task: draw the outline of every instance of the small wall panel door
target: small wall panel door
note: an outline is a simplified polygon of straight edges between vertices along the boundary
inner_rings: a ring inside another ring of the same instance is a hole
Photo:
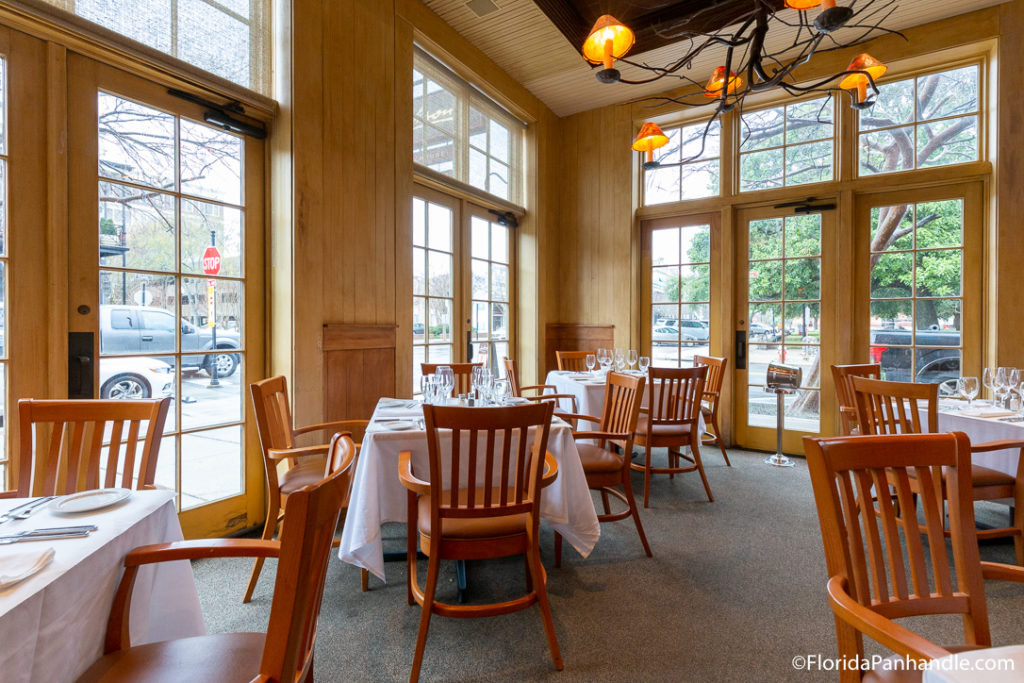
[[[383,396],[396,396],[395,383],[396,359],[396,325],[348,324],[329,323],[324,325],[323,336],[324,370],[324,417],[326,421],[345,419],[369,419],[378,399]]]
[[[544,374],[557,368],[556,351],[593,349],[614,347],[614,325],[602,325],[571,323],[548,323],[546,327],[545,363]]]

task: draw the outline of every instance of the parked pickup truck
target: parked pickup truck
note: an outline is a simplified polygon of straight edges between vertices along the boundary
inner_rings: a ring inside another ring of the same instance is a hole
[[[925,383],[938,383],[960,377],[960,333],[956,331],[930,330],[917,330],[916,339],[910,330],[888,329],[872,329],[870,354],[872,362],[881,363],[884,379],[896,381],[915,381]],[[911,344],[916,344],[917,359],[915,376],[911,377]]]
[[[180,329],[181,353],[213,351],[212,330],[207,327],[198,328],[185,320],[175,318],[173,314],[165,310],[153,307],[122,305],[100,305],[100,355],[131,354],[142,354],[156,358],[173,366],[176,357],[160,355],[176,351],[176,337]],[[182,355],[182,368],[183,372],[205,370],[209,375],[215,362],[219,377],[228,377],[236,371],[239,361],[239,354],[225,352],[216,354]],[[217,328],[217,350],[231,350],[240,348],[238,331]]]

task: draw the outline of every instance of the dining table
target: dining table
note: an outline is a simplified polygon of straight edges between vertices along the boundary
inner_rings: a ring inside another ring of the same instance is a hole
[[[1024,420],[1017,413],[977,401],[973,406],[966,405],[963,401],[948,399],[941,399],[938,406],[938,432],[961,431],[969,436],[972,444],[1003,440],[1024,440]],[[1015,476],[1018,470],[1019,447],[995,451],[972,454],[972,463]],[[922,420],[927,418],[922,411]]]
[[[382,398],[377,403],[361,445],[339,548],[339,557],[346,562],[368,570],[386,582],[382,525],[389,522],[407,522],[407,493],[398,476],[399,453],[410,451],[415,472],[428,472],[426,432],[424,428],[422,406],[417,400]],[[542,521],[559,533],[584,557],[589,555],[600,536],[599,523],[570,426],[560,418],[554,418],[550,426],[547,450],[557,460],[558,472],[556,480],[542,490],[540,509]],[[522,399],[509,399],[510,406]]]
[[[1009,645],[954,654],[928,661],[921,677],[922,683],[1005,683],[1009,681],[1024,681],[1024,645]]]
[[[60,497],[25,518],[0,523],[0,536],[11,536],[23,531],[92,524],[97,529],[83,537],[0,544],[0,677],[5,683],[73,681],[102,655],[107,623],[126,554],[137,546],[183,540],[172,490],[130,491],[122,502],[109,507],[70,514],[61,514]],[[142,566],[134,588],[130,621],[131,643],[138,644],[205,634],[205,630],[191,565],[187,560]],[[34,574],[14,583],[12,573],[39,558],[46,560],[52,547],[52,558]],[[28,499],[0,499],[0,514],[25,503]]]

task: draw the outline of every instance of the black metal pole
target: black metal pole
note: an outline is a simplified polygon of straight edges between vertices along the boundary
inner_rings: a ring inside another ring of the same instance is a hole
[[[211,340],[214,353],[210,367],[210,373],[211,379],[208,386],[215,387],[220,385],[218,376],[217,357],[216,317],[216,299],[215,290],[210,302],[210,317],[212,337]],[[215,246],[215,230],[210,230],[211,242],[211,246]],[[207,276],[212,279],[213,276]]]

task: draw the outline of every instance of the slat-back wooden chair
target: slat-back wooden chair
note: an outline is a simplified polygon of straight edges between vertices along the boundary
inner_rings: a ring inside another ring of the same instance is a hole
[[[421,373],[424,375],[434,374],[438,367],[447,366],[452,368],[455,380],[455,386],[453,390],[453,395],[464,394],[468,394],[472,389],[472,370],[476,367],[484,367],[482,362],[475,363],[421,363]]]
[[[886,381],[854,376],[852,380],[857,407],[860,434],[934,433],[938,431],[938,385]],[[1013,537],[1017,564],[1024,565],[1024,440],[1002,440],[971,445],[971,453],[988,452],[1007,449],[1018,449],[1017,473],[1013,475],[972,463],[969,472],[973,484],[972,491],[973,500],[997,500],[1007,498],[1014,499],[1011,526],[977,531],[978,538]],[[926,424],[922,424],[919,413],[923,407],[927,414]]]
[[[49,400],[23,399],[19,401],[20,435],[16,495],[21,497],[63,495],[91,489],[116,487],[146,489],[154,488],[158,453],[171,400],[171,398],[140,400]]]
[[[881,367],[878,363],[866,364],[831,365],[837,399],[840,408],[841,434],[848,435],[859,432],[856,400],[853,388],[852,378],[856,376],[877,379],[881,379]]]
[[[231,680],[311,682],[318,620],[329,557],[341,507],[349,489],[356,452],[351,442],[339,436],[331,444],[333,471],[321,481],[291,493],[281,541],[241,539],[211,539],[144,546],[131,551],[125,558],[125,568],[111,608],[103,656],[78,680],[86,682],[172,680],[221,682]],[[139,566],[158,562],[223,557],[255,557],[278,557],[277,575],[266,633],[227,633],[159,642],[132,647],[129,634],[131,596]]]
[[[268,488],[267,513],[262,539],[269,540],[274,537],[280,521],[285,515],[289,494],[301,488],[319,481],[324,477],[325,459],[329,446],[326,440],[331,434],[343,432],[360,434],[365,431],[368,420],[344,420],[315,424],[297,428],[293,426],[286,380],[284,376],[276,376],[251,384],[250,388],[263,457]],[[242,601],[250,601],[262,570],[263,558],[256,558]],[[319,432],[326,436],[322,443],[306,446],[296,446],[296,439],[302,435]],[[368,589],[368,572],[361,573],[363,590]]]
[[[517,361],[509,358],[504,358],[507,378],[510,384],[512,396],[523,398],[533,401],[552,401],[558,408],[560,399],[565,399],[571,402],[573,414],[578,412],[576,395],[570,394],[557,394],[557,387],[553,385],[536,385],[520,386]],[[533,396],[523,396],[523,391],[539,391],[540,394]],[[550,390],[551,393],[544,393]]]
[[[557,476],[557,463],[546,451],[553,404],[546,402],[503,408],[480,408],[423,406],[428,448],[429,472],[415,472],[409,451],[399,454],[399,477],[408,491],[408,604],[420,603],[422,611],[410,681],[418,680],[431,614],[454,617],[483,617],[515,612],[538,603],[555,667],[560,671],[563,667],[546,591],[546,576],[541,562],[538,542],[541,488]],[[527,569],[527,595],[500,603],[463,605],[442,602],[435,599],[441,560],[487,559],[525,554]],[[421,550],[429,558],[425,589],[420,589],[417,571],[417,536]]]
[[[839,654],[846,661],[864,661],[863,636],[867,635],[902,657],[925,661],[968,649],[991,646],[983,579],[998,579],[1024,582],[1024,568],[980,561],[971,497],[970,442],[962,432],[945,434],[804,438],[804,445],[819,517],[828,573],[827,595],[835,617]],[[966,646],[938,646],[893,620],[923,614],[961,615]],[[913,672],[880,669],[870,673],[844,666],[838,677],[842,683],[865,681],[912,681]],[[913,509],[914,481],[918,481],[928,545],[924,547],[916,519],[899,516],[897,509]],[[943,531],[943,500],[939,492],[944,477],[948,492],[953,561],[950,566]],[[863,514],[874,504],[879,514]]]
[[[649,399],[647,408],[642,410],[637,423],[635,444],[645,448],[644,462],[631,464],[632,469],[644,472],[644,508],[649,506],[650,478],[652,473],[666,473],[673,477],[677,473],[699,471],[709,502],[714,500],[704,470],[700,453],[699,423],[708,370],[707,365],[688,368],[649,368],[647,388]],[[666,447],[668,451],[668,467],[652,467],[651,450],[656,447]],[[690,466],[679,466],[680,449],[687,446],[691,449]]]
[[[646,380],[642,377],[613,372],[608,372],[601,417],[573,414],[572,418],[597,424],[595,431],[574,431],[574,437],[589,488],[601,492],[604,513],[597,516],[600,522],[612,522],[632,517],[647,557],[652,555],[639,515],[632,488],[630,473],[635,431]],[[562,536],[555,532],[555,566],[561,567]],[[609,495],[614,496],[626,505],[626,510],[611,513]]]
[[[587,354],[594,354],[596,357],[596,350],[566,351],[556,350],[556,357],[559,371],[583,372],[588,370],[585,362]]]
[[[731,467],[731,463],[725,449],[719,422],[719,409],[722,389],[729,359],[722,357],[715,357],[695,355],[693,359],[694,365],[704,365],[708,367],[708,373],[704,395],[704,403],[702,410],[706,425],[712,427],[713,433],[706,430],[702,437],[702,445],[718,445],[726,464]]]

